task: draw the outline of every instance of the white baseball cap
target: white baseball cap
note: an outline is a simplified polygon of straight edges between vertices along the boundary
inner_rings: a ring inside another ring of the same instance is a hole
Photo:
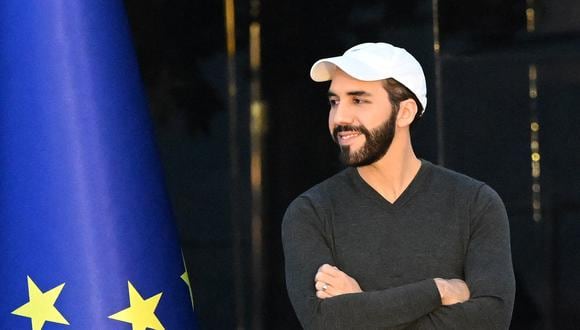
[[[387,43],[380,42],[378,43],[363,43],[355,46],[349,49],[341,56],[322,59],[317,61],[312,67],[310,73],[311,78],[315,81],[320,82],[331,80],[336,69],[338,67],[353,78],[364,81],[376,81],[391,78],[396,80],[413,92],[421,104],[424,112],[427,104],[426,89],[426,82],[423,70],[417,60],[403,48],[396,47]]]

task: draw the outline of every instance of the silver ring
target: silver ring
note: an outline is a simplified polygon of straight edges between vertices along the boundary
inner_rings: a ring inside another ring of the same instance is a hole
[[[328,284],[326,283],[325,282],[321,288],[322,291],[326,291],[328,287]]]

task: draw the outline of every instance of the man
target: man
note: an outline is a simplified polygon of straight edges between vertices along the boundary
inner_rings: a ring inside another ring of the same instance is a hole
[[[422,114],[427,104],[425,77],[419,64],[406,50],[384,43],[364,43],[348,50],[341,56],[319,60],[311,69],[311,78],[316,81],[331,81],[328,94],[330,106],[329,131],[340,148],[341,158],[348,168],[304,193],[291,203],[284,217],[282,232],[285,256],[287,289],[295,311],[303,327],[313,329],[507,329],[510,323],[515,291],[515,284],[511,258],[508,221],[504,205],[496,193],[484,183],[417,158],[411,144],[410,127]]]

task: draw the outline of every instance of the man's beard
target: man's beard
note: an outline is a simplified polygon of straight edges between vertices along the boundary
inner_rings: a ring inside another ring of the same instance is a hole
[[[370,131],[365,126],[358,126],[346,125],[336,126],[333,130],[333,139],[338,145],[338,132],[351,131],[362,133],[365,137],[365,144],[357,151],[351,153],[350,146],[340,146],[340,159],[345,165],[353,167],[367,166],[381,159],[388,151],[392,143],[395,133],[396,111],[393,111],[389,119],[378,127]]]

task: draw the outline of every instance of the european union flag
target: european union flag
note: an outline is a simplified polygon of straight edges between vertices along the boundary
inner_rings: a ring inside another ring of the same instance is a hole
[[[195,320],[187,275],[162,180],[161,169],[156,156],[152,132],[122,1],[65,0],[3,0],[0,4],[0,329],[193,329]]]

